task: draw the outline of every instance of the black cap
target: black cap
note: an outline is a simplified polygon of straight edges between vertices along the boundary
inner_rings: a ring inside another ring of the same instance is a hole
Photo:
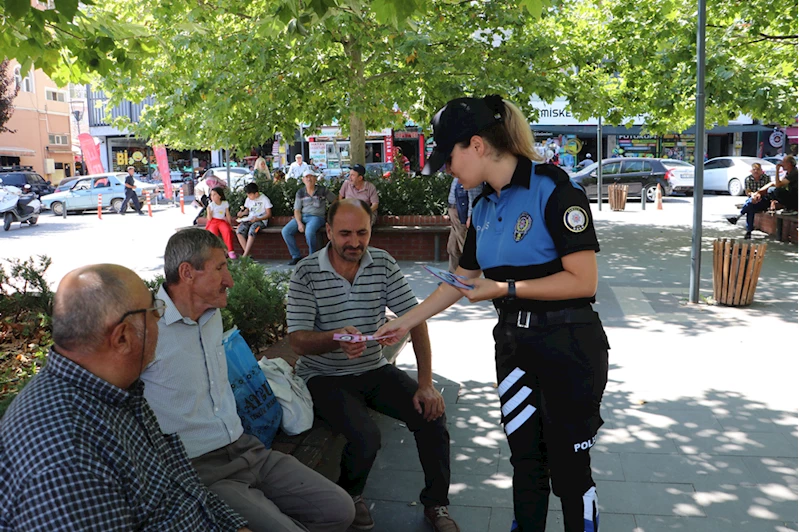
[[[359,175],[364,176],[366,172],[366,170],[364,166],[360,164],[356,164],[352,166],[352,170],[356,171]]]
[[[504,104],[501,97],[494,95],[483,98],[460,98],[452,100],[439,110],[431,121],[433,128],[433,137],[436,144],[422,172],[423,175],[429,175],[441,168],[446,162],[456,144],[470,138],[474,135],[502,121],[502,116],[504,112]]]

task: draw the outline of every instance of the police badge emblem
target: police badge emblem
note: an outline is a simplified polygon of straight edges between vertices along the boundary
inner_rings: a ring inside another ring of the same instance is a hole
[[[588,216],[585,210],[578,206],[572,206],[565,211],[564,218],[564,224],[569,231],[576,233],[583,232],[587,227]]]
[[[532,218],[530,214],[524,211],[518,218],[515,225],[514,232],[514,242],[520,242],[529,231],[532,225]]]

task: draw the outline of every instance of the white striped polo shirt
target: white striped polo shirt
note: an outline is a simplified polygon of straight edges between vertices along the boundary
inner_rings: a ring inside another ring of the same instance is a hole
[[[360,266],[352,285],[334,270],[327,255],[331,249],[329,245],[304,259],[300,262],[291,278],[288,296],[287,315],[288,332],[303,331],[331,331],[353,325],[363,334],[372,335],[385,323],[385,311],[386,307],[401,316],[417,305],[417,300],[395,259],[384,250],[369,247],[361,260]],[[370,340],[363,355],[355,359],[348,359],[341,349],[319,355],[301,357],[296,366],[296,373],[306,381],[317,375],[343,375],[360,374],[380,367],[388,363],[382,354],[382,346]]]

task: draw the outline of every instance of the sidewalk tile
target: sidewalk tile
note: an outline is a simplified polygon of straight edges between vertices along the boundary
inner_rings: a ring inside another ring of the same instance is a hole
[[[650,429],[630,430],[624,427],[604,429],[604,427],[599,430],[597,442],[594,447],[594,451],[605,452],[631,452],[653,454],[676,454],[680,451],[674,441],[665,435]]]
[[[499,449],[482,447],[463,447],[451,446],[450,451],[451,470],[453,474],[464,474],[481,475],[487,477],[497,472],[500,455]],[[380,469],[399,471],[422,471],[414,438],[410,438],[404,444],[392,443],[384,446],[378,454],[374,467]]]
[[[637,532],[634,517],[628,514],[619,514],[600,512],[600,530],[614,532]],[[493,508],[492,511],[489,532],[509,532],[513,517],[513,510],[504,508]],[[551,510],[548,512],[546,532],[563,532],[563,521],[562,512],[557,510]]]
[[[621,453],[621,461],[625,479],[629,481],[661,483],[692,483],[696,481],[707,480],[734,484],[752,482],[752,476],[740,457],[661,455],[630,453]]]
[[[682,410],[677,409],[665,411],[648,411],[645,407],[641,409],[628,408],[612,410],[613,418],[617,425],[626,427],[630,430],[637,428],[660,429],[666,430],[676,427],[699,430],[708,429],[725,430],[711,411],[689,408]]]
[[[418,501],[414,504],[402,502],[387,501],[367,498],[371,513],[376,525],[374,530],[381,532],[430,532],[431,528],[424,518],[423,507]],[[450,514],[460,527],[462,532],[488,532],[491,513],[491,507],[466,507],[449,505]]]
[[[797,516],[797,492],[785,486],[774,484],[740,485],[723,484],[712,482],[699,482],[694,485],[695,490],[694,499],[696,503],[708,517],[729,519],[736,522],[764,520],[769,521],[794,521]]]
[[[668,433],[683,454],[691,455],[701,453],[720,455],[787,457],[797,457],[797,447],[796,440],[787,435],[777,432],[750,432],[720,431],[713,429],[695,431],[677,427]]]
[[[693,499],[694,493],[693,485],[687,484],[673,483],[669,484],[665,483],[660,484],[636,482],[629,482],[597,481],[597,490],[600,507],[603,512],[658,515],[672,515],[698,517],[704,516],[702,509]]]
[[[742,457],[742,460],[746,466],[751,476],[751,483],[766,484],[778,484],[786,486],[797,492],[797,476],[798,462],[796,458],[747,457]]]
[[[677,517],[672,517],[641,515],[636,515],[635,520],[637,524],[636,532],[716,532],[732,530],[737,530],[749,532],[788,532],[797,530],[796,523],[779,523],[749,520],[742,522],[732,519]]]

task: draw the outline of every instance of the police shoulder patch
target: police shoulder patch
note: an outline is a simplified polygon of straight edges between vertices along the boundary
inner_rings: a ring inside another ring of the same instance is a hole
[[[569,231],[576,233],[582,233],[587,227],[588,217],[586,212],[582,207],[576,206],[572,206],[565,211],[563,220],[566,227]]]

